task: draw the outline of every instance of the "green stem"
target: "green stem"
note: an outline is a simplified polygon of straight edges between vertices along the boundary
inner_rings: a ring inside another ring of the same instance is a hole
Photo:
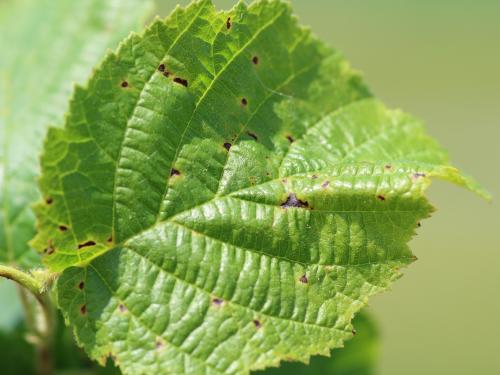
[[[55,319],[53,306],[49,295],[44,289],[43,283],[35,278],[30,274],[13,267],[0,264],[0,276],[11,280],[15,282],[25,290],[29,291],[39,303],[40,311],[43,317],[43,325],[35,327],[35,337],[31,338],[36,346],[37,375],[51,375],[53,371],[52,347],[53,343],[53,337],[55,329]],[[32,317],[27,317],[28,320],[32,320]],[[28,306],[30,302],[24,301]],[[27,315],[32,313],[27,310]]]
[[[14,281],[31,292],[37,299],[42,293],[42,284],[31,275],[16,268],[0,264],[0,276]]]

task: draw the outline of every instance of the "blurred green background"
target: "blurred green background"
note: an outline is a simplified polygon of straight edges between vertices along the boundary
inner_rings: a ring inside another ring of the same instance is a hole
[[[500,194],[500,77],[500,0],[294,0],[293,5],[302,23],[308,25],[325,41],[344,52],[354,67],[362,71],[373,92],[390,106],[401,108],[425,120],[430,133],[447,147],[456,165],[474,176],[498,198]],[[371,308],[380,326],[382,345],[378,372],[383,375],[444,374],[500,374],[500,294],[500,206],[497,198],[491,205],[467,192],[437,181],[429,192],[431,200],[439,210],[432,219],[425,221],[411,246],[420,260],[405,271],[405,276],[395,284],[394,290],[374,299]],[[167,12],[178,1],[158,0]],[[221,7],[231,7],[235,1],[214,1]]]

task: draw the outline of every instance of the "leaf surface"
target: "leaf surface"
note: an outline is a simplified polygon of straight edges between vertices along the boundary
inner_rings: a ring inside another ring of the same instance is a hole
[[[317,357],[311,358],[310,364],[296,363],[284,363],[278,368],[270,368],[261,372],[254,373],[257,375],[372,375],[376,374],[379,342],[379,336],[378,329],[373,319],[370,315],[364,310],[354,318],[353,324],[356,326],[356,336],[345,344],[344,348],[335,350],[331,353],[331,357]]]
[[[48,126],[60,124],[75,81],[83,81],[90,74],[90,69],[104,54],[107,48],[115,45],[133,29],[137,28],[151,5],[150,1],[128,0],[84,0],[74,1],[52,0],[16,0],[0,4],[0,48],[3,54],[0,63],[0,262],[29,267],[39,263],[36,252],[32,251],[27,243],[35,234],[34,217],[30,205],[39,199],[35,180],[39,170],[39,152],[42,147],[43,136]]]
[[[51,269],[63,272],[57,283],[58,303],[89,356],[103,362],[111,355],[127,374],[241,374],[279,364],[282,359],[307,361],[311,355],[326,354],[352,336],[352,319],[372,295],[387,289],[400,275],[398,269],[414,261],[407,244],[421,219],[428,217],[432,209],[423,194],[433,175],[478,190],[475,184],[449,165],[445,151],[424,132],[421,122],[401,112],[388,110],[371,95],[361,80],[339,53],[324,46],[308,30],[298,27],[288,5],[278,1],[259,1],[248,7],[241,3],[228,12],[217,12],[209,0],[202,0],[176,10],[167,20],[157,20],[140,35],[132,35],[98,67],[86,86],[76,88],[64,129],[51,129],[45,145],[41,190],[51,200],[37,205],[40,231],[33,242]]]

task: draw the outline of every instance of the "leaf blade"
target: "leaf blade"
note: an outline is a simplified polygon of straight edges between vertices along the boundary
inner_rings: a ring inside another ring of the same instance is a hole
[[[351,320],[371,296],[387,289],[400,275],[399,269],[415,260],[407,245],[421,219],[428,217],[433,210],[423,195],[433,175],[448,178],[446,153],[426,135],[418,121],[403,113],[390,111],[371,98],[367,88],[339,54],[325,47],[292,19],[288,6],[278,1],[260,1],[248,7],[241,3],[229,12],[216,12],[210,1],[198,1],[185,9],[179,8],[165,21],[157,20],[140,35],[132,35],[100,65],[86,87],[77,88],[64,129],[49,132],[43,164],[42,190],[54,198],[52,205],[39,204],[37,210],[42,229],[33,243],[41,251],[50,240],[55,250],[44,258],[50,268],[63,272],[57,284],[59,305],[74,328],[78,341],[93,358],[103,362],[112,355],[125,373],[157,372],[168,368],[171,373],[246,373],[290,359],[305,361],[313,354],[325,354],[353,335]],[[54,223],[71,222],[69,233],[60,234]]]

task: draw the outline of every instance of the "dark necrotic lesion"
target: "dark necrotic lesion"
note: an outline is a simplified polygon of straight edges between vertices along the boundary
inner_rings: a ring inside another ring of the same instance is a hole
[[[309,207],[309,203],[307,201],[303,201],[297,198],[296,194],[294,193],[290,193],[285,202],[281,204],[281,207],[286,208],[307,208]]]

